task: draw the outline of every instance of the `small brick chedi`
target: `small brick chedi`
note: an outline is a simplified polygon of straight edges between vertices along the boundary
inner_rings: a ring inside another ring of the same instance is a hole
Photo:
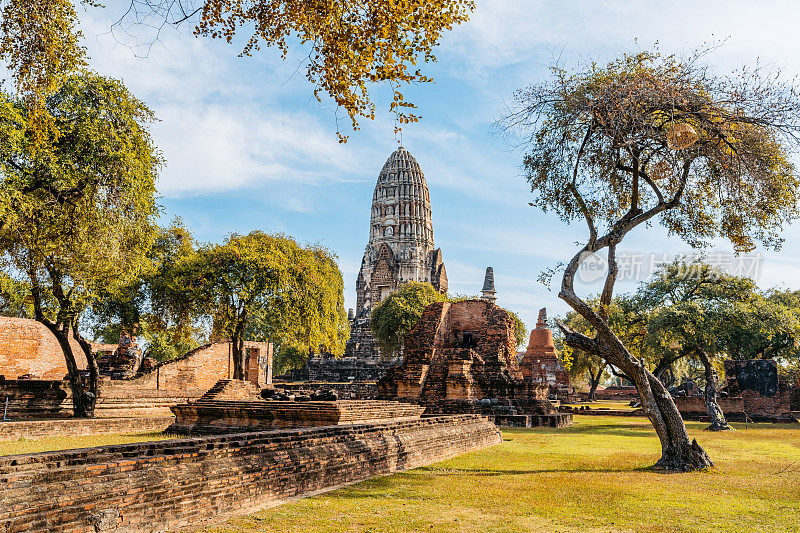
[[[405,359],[401,365],[391,370],[378,384],[382,397],[421,404],[426,407],[426,413],[480,413],[492,416],[498,424],[527,426],[536,425],[561,426],[571,424],[571,414],[557,412],[547,399],[548,387],[544,384],[526,380],[520,368],[515,351],[514,321],[509,313],[488,299],[432,304],[425,309],[418,324],[410,334],[404,348]]]
[[[371,308],[403,284],[410,281],[429,282],[439,291],[447,292],[447,278],[441,250],[434,247],[434,241],[431,206],[428,188],[424,175],[417,161],[405,148],[400,147],[389,156],[380,173],[374,190],[371,211],[369,238],[356,282],[356,308],[351,320],[351,337],[346,347],[346,356],[362,358],[375,358],[380,355],[369,326],[369,313]]]
[[[563,368],[554,344],[552,332],[547,326],[547,318],[546,309],[542,308],[539,312],[536,328],[530,331],[529,343],[521,362],[522,373],[526,380],[535,383],[548,385],[549,394],[559,399],[567,399],[572,392],[569,375]]]

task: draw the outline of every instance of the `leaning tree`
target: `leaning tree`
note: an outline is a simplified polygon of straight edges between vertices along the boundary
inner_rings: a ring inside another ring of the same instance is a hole
[[[788,156],[789,146],[794,146],[800,121],[800,100],[791,84],[755,68],[730,77],[714,75],[703,62],[703,53],[682,60],[656,51],[623,56],[604,67],[594,65],[574,74],[555,66],[551,80],[516,92],[515,107],[502,123],[505,127],[522,129],[527,140],[524,167],[535,198],[532,205],[555,212],[565,223],[581,218],[588,227],[588,240],[564,267],[559,296],[590,323],[596,334],[590,337],[559,323],[568,345],[597,355],[632,378],[646,413],[660,438],[663,453],[655,468],[676,471],[689,471],[714,465],[710,457],[696,441],[691,440],[678,410],[666,388],[610,329],[607,318],[619,269],[616,258],[617,248],[631,230],[658,222],[694,247],[719,237],[727,238],[738,252],[753,249],[757,241],[778,249],[782,225],[797,217],[799,178]],[[597,253],[606,253],[608,267],[598,306],[592,306],[575,291],[575,276],[582,263]]]

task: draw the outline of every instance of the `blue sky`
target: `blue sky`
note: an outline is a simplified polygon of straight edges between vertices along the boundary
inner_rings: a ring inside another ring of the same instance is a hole
[[[520,173],[521,154],[512,140],[493,133],[492,123],[501,116],[514,90],[546,79],[551,59],[558,56],[566,67],[592,60],[606,62],[621,53],[647,48],[657,41],[664,51],[685,53],[708,41],[726,41],[708,61],[721,73],[758,60],[791,75],[800,72],[799,4],[795,2],[677,1],[479,1],[470,21],[445,36],[437,53],[439,61],[424,68],[436,83],[408,88],[403,94],[420,106],[421,122],[405,127],[403,144],[421,164],[430,188],[436,245],[442,248],[452,293],[473,294],[479,292],[485,267],[493,265],[500,304],[519,313],[529,327],[535,324],[537,309],[547,306],[551,314],[562,314],[568,308],[537,279],[539,272],[569,259],[586,232],[582,226],[567,227],[553,216],[529,206],[530,191]],[[397,146],[385,88],[375,91],[378,119],[362,122],[362,129],[341,146],[335,137],[337,112],[329,102],[318,104],[304,75],[302,60],[307,51],[296,47],[284,62],[275,50],[265,49],[252,58],[238,58],[240,45],[196,39],[189,28],[164,30],[158,43],[148,50],[129,46],[134,41],[110,27],[124,12],[129,2],[110,0],[103,9],[90,8],[80,14],[92,69],[120,79],[155,111],[160,120],[151,130],[168,163],[158,183],[166,219],[180,215],[201,241],[218,241],[231,232],[263,231],[288,233],[300,241],[322,243],[337,254],[344,277],[347,308],[355,306],[355,280],[367,237],[372,190],[384,161]],[[784,249],[778,254],[764,251],[754,276],[762,287],[780,286],[800,288],[800,223],[786,229]],[[691,251],[685,244],[657,230],[631,234],[622,249],[632,254],[648,252],[679,254]],[[620,282],[620,291],[634,289],[637,276]],[[720,242],[713,252],[728,254],[731,248]],[[586,283],[585,292],[596,292],[598,286]]]

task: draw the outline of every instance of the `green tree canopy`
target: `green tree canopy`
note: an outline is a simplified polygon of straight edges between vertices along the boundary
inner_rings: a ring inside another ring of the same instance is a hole
[[[307,351],[323,346],[334,353],[341,353],[348,334],[348,325],[344,309],[342,277],[333,255],[325,249],[317,246],[300,247],[291,237],[254,231],[246,235],[232,235],[222,244],[201,246],[195,255],[178,264],[168,283],[165,295],[177,302],[176,307],[190,306],[195,314],[209,316],[213,322],[213,335],[227,338],[232,341],[234,357],[234,378],[244,378],[244,340],[268,340],[275,343],[278,351],[296,349]]]
[[[399,289],[390,294],[370,310],[370,325],[383,354],[389,356],[399,354],[404,343],[406,337],[418,322],[425,308],[432,303],[448,301],[447,296],[434,288],[431,283],[411,281],[402,285]]]
[[[157,208],[154,197],[156,176],[162,162],[146,128],[154,117],[146,106],[130,94],[120,82],[90,73],[69,75],[58,90],[47,97],[46,106],[55,128],[43,142],[28,136],[30,115],[24,101],[0,95],[0,172],[0,205],[6,208],[0,228],[0,247],[5,275],[29,285],[35,317],[54,333],[64,352],[71,382],[76,416],[91,416],[97,391],[97,368],[88,343],[78,334],[80,314],[101,294],[125,285],[140,274],[152,239]],[[82,346],[89,364],[90,375],[88,386],[79,372],[68,339],[72,334]]]
[[[95,338],[101,338],[103,342],[116,343],[123,328],[129,332],[135,332],[144,338],[147,344],[145,354],[159,361],[174,359],[199,346],[206,335],[202,316],[198,314],[188,294],[181,292],[179,285],[174,288],[178,265],[192,259],[196,251],[197,243],[180,218],[176,218],[166,227],[157,229],[153,244],[147,252],[146,263],[139,276],[126,285],[111,291],[104,291],[92,307],[90,318],[93,322]]]

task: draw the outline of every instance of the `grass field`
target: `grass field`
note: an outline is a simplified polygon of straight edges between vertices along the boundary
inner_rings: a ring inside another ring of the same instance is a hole
[[[79,448],[94,447],[108,445],[160,440],[176,438],[176,435],[165,435],[160,432],[78,436],[66,437],[62,436],[41,438],[32,440],[20,439],[0,441],[0,456],[32,453]]]
[[[504,430],[502,444],[430,466],[365,482],[319,496],[304,499],[202,530],[212,532],[407,532],[509,532],[624,531],[647,532],[751,532],[800,531],[800,427],[763,424],[728,433],[714,434],[701,431],[705,424],[689,422],[689,428],[718,464],[710,471],[687,474],[662,474],[647,470],[661,455],[658,441],[645,418],[575,416],[575,426],[565,429]]]

